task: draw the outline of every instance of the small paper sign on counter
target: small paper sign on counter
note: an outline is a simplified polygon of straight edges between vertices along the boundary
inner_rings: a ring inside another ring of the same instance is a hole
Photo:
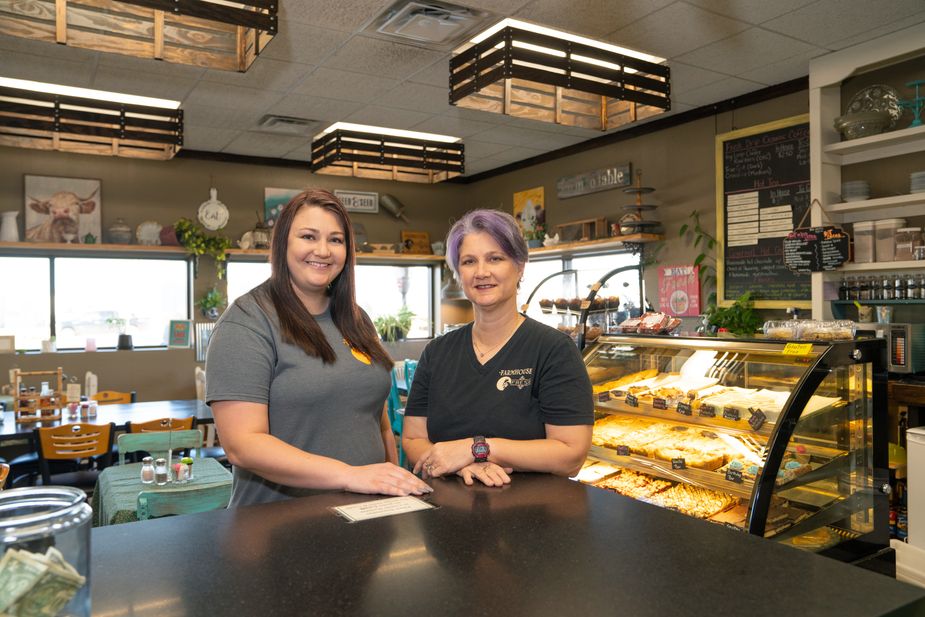
[[[355,522],[434,508],[433,505],[413,496],[405,496],[380,499],[331,508],[338,514],[343,517],[349,522]]]

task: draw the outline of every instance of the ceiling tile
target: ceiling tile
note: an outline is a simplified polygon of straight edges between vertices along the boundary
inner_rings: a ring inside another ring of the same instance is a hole
[[[610,0],[572,0],[565,2],[558,0],[535,0],[516,12],[516,17],[547,26],[585,36],[599,38],[631,23],[658,9],[670,4],[675,0],[621,0],[618,4]]]
[[[376,100],[389,90],[397,86],[400,82],[396,80],[343,71],[337,71],[326,68],[320,67],[291,90],[293,94],[323,95],[324,97],[365,103],[370,100]]]
[[[444,116],[435,115],[424,121],[414,126],[412,130],[448,135],[463,138],[491,129],[497,125],[482,122],[456,119]]]
[[[816,48],[807,52],[770,65],[764,66],[751,72],[743,73],[738,77],[767,85],[776,85],[794,79],[807,76],[809,72],[809,60],[828,53],[826,49]]]
[[[441,87],[448,91],[449,87],[449,60],[452,54],[447,54],[432,65],[414,74],[408,78],[408,81]]]
[[[529,4],[532,0],[456,0],[452,3],[494,12],[500,15],[508,15]]]
[[[751,28],[728,38],[675,58],[680,62],[731,75],[747,72],[811,50],[815,47],[792,38],[758,28]]]
[[[732,3],[728,0],[686,0],[689,2],[715,13],[753,24],[759,24],[813,3],[818,0],[775,0],[771,2],[767,0],[736,0]]]
[[[701,88],[689,91],[677,97],[677,103],[697,107],[713,103],[754,91],[764,87],[762,84],[733,77],[728,78]]]
[[[263,113],[258,110],[245,110],[213,106],[200,103],[190,105],[183,105],[185,131],[190,126],[201,126],[215,128],[226,128],[240,130],[247,130],[256,126]]]
[[[222,152],[251,156],[274,157],[280,157],[296,148],[304,146],[307,142],[307,138],[285,136],[254,132],[244,132],[223,148]]]
[[[319,65],[350,37],[348,33],[296,22],[285,22],[280,20],[280,33],[264,48],[261,56],[284,61],[313,65]]]
[[[491,156],[492,160],[501,161],[508,163],[517,162],[547,153],[547,150],[516,146]]]
[[[677,62],[670,62],[669,65],[671,69],[671,88],[672,98],[678,94],[705,86],[721,80],[729,76],[724,74]]]
[[[775,19],[764,23],[763,27],[824,47],[829,43],[867,32],[872,29],[920,13],[923,8],[923,0],[892,0],[888,2],[872,2],[868,0],[819,0],[819,1]]]
[[[270,92],[254,88],[248,88],[210,82],[199,81],[184,101],[184,104],[197,105],[206,105],[251,111],[264,109],[277,102],[283,97],[280,93]]]
[[[353,71],[376,76],[403,79],[416,72],[433,64],[442,57],[442,53],[361,36],[355,36],[323,64],[329,68]]]
[[[908,16],[900,20],[884,25],[866,30],[861,34],[831,42],[826,45],[829,49],[838,50],[876,38],[888,35],[903,29],[925,21],[925,10],[923,12]]]
[[[497,160],[490,158],[484,158],[471,162],[467,159],[465,166],[465,176],[471,176],[497,168],[507,164],[505,161]]]
[[[390,128],[410,129],[415,126],[430,119],[433,115],[415,111],[384,107],[376,105],[368,105],[350,114],[346,114],[339,119],[357,123]]]
[[[84,62],[95,63],[100,52],[43,41],[12,36],[0,35],[0,49],[34,55],[53,58],[75,62]]]
[[[284,97],[268,109],[268,113],[278,114],[319,121],[325,124],[344,119],[348,115],[362,107],[361,103],[305,95],[293,94]]]
[[[195,150],[210,152],[216,152],[220,151],[239,135],[242,131],[224,128],[217,128],[198,126],[190,126],[185,123],[184,130],[184,149]]]
[[[259,56],[245,73],[209,69],[202,77],[202,80],[212,82],[279,92],[287,92],[310,73],[315,67],[311,65],[276,60],[265,56]]]
[[[544,143],[549,140],[551,134],[541,131],[525,129],[506,125],[501,125],[475,135],[477,140],[493,143],[506,144],[512,146],[521,146],[525,147],[540,146]]]
[[[447,89],[434,86],[406,82],[383,96],[378,98],[377,102],[382,105],[437,114],[441,113],[449,105]]]
[[[384,11],[395,0],[350,0],[346,2],[331,2],[327,0],[297,0],[281,2],[279,17],[281,25],[290,20],[317,26],[350,32],[356,31]]]
[[[446,109],[441,112],[440,115],[463,120],[470,120],[495,124],[505,124],[509,121],[510,117],[503,114],[476,110],[464,108],[453,105],[449,105]]]
[[[676,2],[608,35],[604,40],[663,57],[670,58],[725,38],[747,29],[749,25],[741,21],[722,17],[686,3]],[[684,28],[679,28],[677,24],[684,24]]]
[[[470,159],[475,160],[487,157],[490,157],[510,148],[505,144],[499,144],[469,139],[464,140],[465,152],[467,163]]]
[[[107,66],[99,66],[96,71],[92,84],[93,89],[122,92],[130,94],[183,101],[197,83],[196,79],[173,77],[161,74],[133,71]]]
[[[0,75],[11,78],[20,79],[78,87],[91,87],[94,68],[92,63],[75,62],[59,59],[38,56],[9,51],[3,51],[0,55]]]

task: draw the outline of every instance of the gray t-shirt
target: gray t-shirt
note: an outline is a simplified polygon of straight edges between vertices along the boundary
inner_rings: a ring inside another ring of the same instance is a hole
[[[268,404],[270,434],[304,451],[340,460],[351,465],[363,465],[384,462],[385,454],[380,428],[383,405],[390,388],[390,373],[380,365],[365,362],[361,353],[353,354],[327,312],[315,318],[338,358],[335,364],[324,364],[321,359],[309,356],[299,347],[281,341],[277,314],[270,303],[269,314],[257,303],[253,289],[227,309],[217,323],[209,344],[206,366],[207,402],[230,400]],[[235,467],[231,506],[270,502],[319,492],[315,490],[294,488],[271,482],[245,469]]]

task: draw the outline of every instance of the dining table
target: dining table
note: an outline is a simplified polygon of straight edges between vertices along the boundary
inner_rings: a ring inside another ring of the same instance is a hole
[[[193,479],[187,482],[170,482],[163,485],[141,483],[141,463],[122,464],[108,467],[100,473],[90,501],[93,512],[93,526],[97,527],[138,521],[137,512],[137,498],[140,491],[154,491],[168,493],[193,486],[203,488],[215,485],[232,485],[232,473],[212,457],[193,458]]]
[[[62,410],[61,418],[56,420],[21,423],[15,422],[14,411],[4,411],[0,425],[0,448],[8,442],[32,438],[34,428],[43,427],[50,427],[74,423],[105,424],[112,422],[115,426],[115,430],[126,430],[127,422],[144,422],[161,418],[185,418],[194,415],[197,425],[213,423],[211,408],[203,402],[197,399],[169,400],[140,402],[121,404],[99,405],[96,417],[68,417],[66,410]]]

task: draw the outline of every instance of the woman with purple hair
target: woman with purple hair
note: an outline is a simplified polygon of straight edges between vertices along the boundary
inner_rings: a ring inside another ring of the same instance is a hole
[[[457,474],[469,485],[476,479],[491,487],[509,483],[511,471],[530,471],[572,475],[580,469],[592,440],[593,408],[591,384],[577,348],[569,336],[518,313],[516,295],[528,257],[527,246],[513,217],[496,210],[473,210],[451,226],[446,242],[448,263],[473,306],[475,319],[471,324],[437,338],[428,345],[420,358],[405,410],[403,448],[423,479]]]

